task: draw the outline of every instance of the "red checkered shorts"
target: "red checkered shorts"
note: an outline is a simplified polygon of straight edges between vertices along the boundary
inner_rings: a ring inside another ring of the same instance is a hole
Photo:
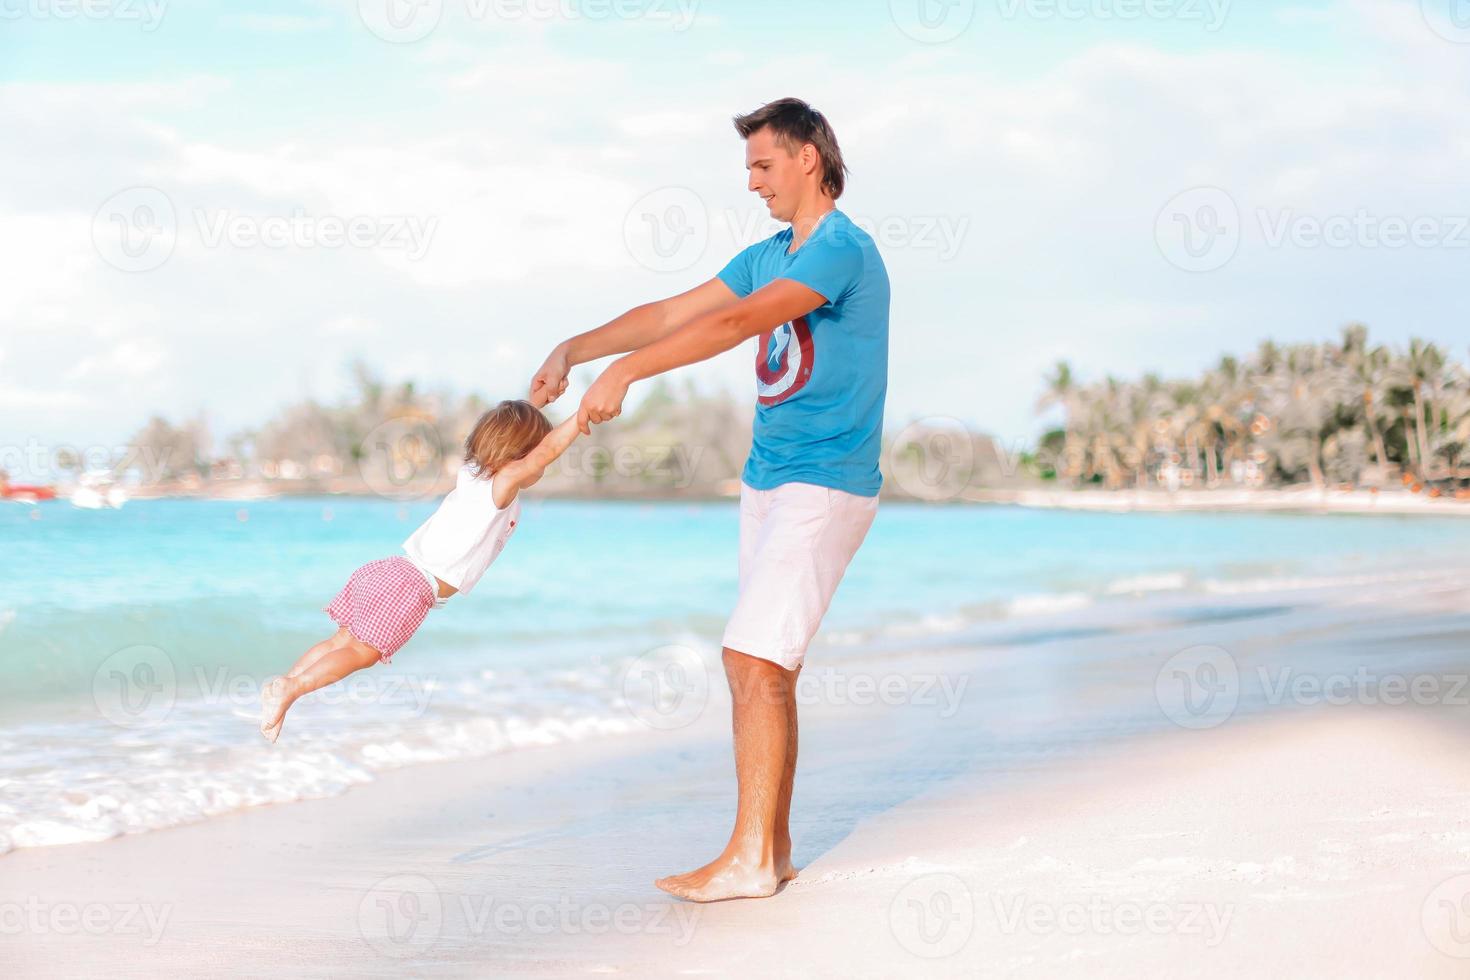
[[[384,664],[416,632],[433,606],[434,598],[423,574],[406,558],[399,556],[369,562],[353,572],[346,584],[325,610],[341,627],[345,627],[355,638],[377,650]]]

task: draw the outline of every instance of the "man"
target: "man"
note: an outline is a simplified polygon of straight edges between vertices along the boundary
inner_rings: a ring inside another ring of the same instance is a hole
[[[723,662],[732,694],[738,801],[734,830],[721,856],[695,871],[658,880],[657,887],[694,902],[770,895],[793,876],[789,819],[797,753],[796,681],[808,646],[845,570],[873,521],[881,479],[878,465],[887,374],[889,286],[885,268],[871,238],[834,207],[847,173],[834,133],[823,115],[798,99],[782,99],[734,121],[745,142],[749,187],[788,228],[742,251],[713,279],[679,296],[635,308],[605,325],[560,344],[533,378],[529,399],[540,407],[564,392],[572,365],[623,352],[588,389],[577,412],[582,431],[618,415],[631,383],[712,357],[759,336],[755,368],[758,396],[751,451],[741,478],[739,600],[723,636]]]

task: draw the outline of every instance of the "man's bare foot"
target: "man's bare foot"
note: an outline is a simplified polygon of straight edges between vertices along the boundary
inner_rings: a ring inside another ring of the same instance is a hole
[[[260,732],[268,741],[274,743],[279,736],[288,704],[286,698],[289,683],[284,677],[276,677],[268,680],[262,687],[261,698]]]
[[[799,872],[791,862],[791,853],[792,847],[789,837],[778,836],[775,845],[774,852],[775,856],[774,861],[778,882],[784,882],[796,878]]]
[[[787,872],[778,872],[774,863],[759,864],[723,855],[715,861],[689,873],[662,878],[655,882],[657,887],[680,898],[697,902],[712,902],[730,899],[768,897],[777,891],[782,881],[796,875],[787,862]]]

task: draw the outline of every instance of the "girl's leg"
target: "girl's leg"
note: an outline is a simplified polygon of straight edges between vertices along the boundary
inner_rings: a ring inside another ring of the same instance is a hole
[[[342,646],[351,636],[350,632],[344,627],[340,627],[333,636],[315,645],[305,652],[288,671],[286,676],[296,677],[327,653]]]
[[[289,675],[275,678],[268,682],[262,691],[261,732],[269,741],[274,742],[279,736],[286,712],[299,697],[338,681],[356,671],[370,667],[379,661],[379,651],[349,636],[342,645],[323,654],[295,676]]]

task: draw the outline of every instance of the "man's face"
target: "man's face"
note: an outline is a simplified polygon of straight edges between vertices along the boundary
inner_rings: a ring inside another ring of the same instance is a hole
[[[765,199],[771,217],[787,223],[795,216],[798,204],[806,182],[801,156],[792,154],[773,134],[767,126],[751,134],[746,141],[746,165],[749,172],[748,188]]]

